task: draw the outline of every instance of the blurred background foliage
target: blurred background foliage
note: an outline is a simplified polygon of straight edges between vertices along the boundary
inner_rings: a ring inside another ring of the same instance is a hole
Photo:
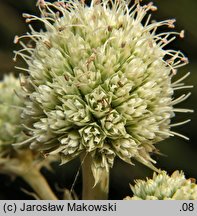
[[[190,64],[178,71],[177,77],[181,76],[191,70],[191,75],[186,81],[187,84],[194,85],[191,97],[179,106],[196,110],[197,104],[197,54],[197,0],[153,0],[159,10],[153,14],[153,19],[160,20],[171,18],[177,18],[176,30],[180,31],[185,28],[186,33],[184,39],[177,40],[171,44],[171,48],[182,50],[190,60]],[[187,177],[192,177],[197,178],[197,113],[195,112],[192,114],[185,114],[177,115],[173,122],[186,119],[191,118],[191,122],[175,129],[175,131],[183,134],[189,137],[189,141],[176,137],[171,138],[157,144],[160,151],[167,156],[153,156],[158,162],[157,167],[164,169],[171,173],[173,171],[177,169],[184,171]],[[28,31],[27,25],[21,15],[23,12],[28,13],[39,14],[36,5],[36,0],[0,0],[0,77],[2,78],[3,74],[12,72],[18,75],[19,71],[14,68],[13,55],[13,51],[19,48],[13,44],[14,36],[23,34]],[[133,183],[133,179],[144,178],[148,176],[152,176],[152,171],[138,163],[134,166],[130,166],[118,160],[117,160],[114,167],[111,172],[110,189],[110,199],[121,199],[130,194],[129,183]],[[53,173],[46,170],[42,170],[49,183],[60,199],[63,198],[63,188],[71,188],[74,178],[80,166],[79,160],[74,160],[63,166],[57,164],[53,164],[54,171]],[[31,199],[33,198],[20,191],[22,187],[30,191],[32,190],[19,178],[14,179],[0,174],[0,199]],[[79,176],[74,188],[80,198],[81,192],[81,176]],[[41,27],[36,23],[38,30]],[[184,92],[179,92],[177,96]]]

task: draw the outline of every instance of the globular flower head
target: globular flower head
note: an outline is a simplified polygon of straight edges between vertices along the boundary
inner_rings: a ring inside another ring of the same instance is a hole
[[[147,179],[146,181],[142,180],[136,180],[135,184],[133,187],[131,184],[131,189],[133,193],[133,197],[126,197],[125,200],[197,200],[197,184],[196,184],[194,179],[186,179],[183,172],[176,171],[170,176],[164,171],[163,171],[158,174],[154,173],[152,179]]]
[[[45,154],[61,154],[63,161],[68,161],[85,152],[91,154],[95,160],[91,168],[103,167],[108,170],[113,164],[114,157],[118,156],[129,164],[133,158],[149,166],[155,161],[150,158],[150,153],[156,150],[154,144],[175,134],[171,130],[170,120],[174,115],[175,110],[172,106],[185,99],[189,95],[184,95],[174,100],[172,96],[175,89],[183,88],[182,78],[173,84],[171,80],[177,69],[187,63],[187,58],[179,51],[167,50],[163,48],[175,38],[170,35],[177,35],[183,38],[183,33],[171,32],[157,33],[157,28],[163,26],[174,27],[174,20],[168,20],[154,23],[150,23],[150,16],[142,23],[148,11],[157,9],[152,3],[141,6],[137,0],[131,8],[124,0],[113,1],[92,1],[89,7],[82,1],[60,1],[53,3],[42,1],[37,2],[41,13],[41,17],[25,14],[26,22],[38,20],[44,24],[46,31],[36,32],[30,24],[30,34],[15,38],[15,42],[21,42],[23,49],[15,53],[20,56],[27,62],[27,68],[22,69],[28,72],[25,87],[26,97],[25,108],[22,116],[31,136],[30,148],[39,150]],[[27,45],[20,40],[25,37],[31,39]]]

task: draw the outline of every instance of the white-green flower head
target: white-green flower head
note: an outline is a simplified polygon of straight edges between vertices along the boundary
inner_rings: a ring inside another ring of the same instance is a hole
[[[13,149],[12,144],[15,143],[20,142],[24,139],[25,135],[22,132],[22,128],[20,124],[20,115],[22,111],[21,107],[23,103],[16,93],[15,91],[19,91],[20,89],[20,84],[19,79],[15,78],[12,74],[10,75],[5,75],[3,80],[0,83],[0,154],[9,153],[10,150]]]
[[[187,63],[187,58],[179,51],[165,50],[164,47],[178,36],[183,37],[183,33],[171,32],[157,33],[157,29],[161,26],[174,27],[174,20],[169,20],[158,22],[150,23],[150,15],[146,18],[148,11],[153,11],[157,8],[151,3],[142,7],[137,0],[131,8],[124,0],[107,1],[94,1],[88,6],[82,1],[60,1],[51,3],[39,0],[38,5],[41,13],[41,17],[25,14],[26,22],[41,21],[45,27],[45,31],[36,32],[30,24],[30,31],[27,35],[15,38],[15,43],[20,42],[23,48],[15,54],[21,56],[27,64],[27,68],[20,68],[28,72],[25,88],[27,97],[26,106],[23,113],[24,123],[30,131],[30,148],[35,149],[47,154],[60,153],[64,162],[68,161],[78,156],[82,153],[90,153],[95,160],[94,166],[108,169],[113,166],[114,157],[118,156],[123,160],[130,163],[132,158],[150,166],[153,161],[148,154],[155,151],[155,143],[175,134],[171,129],[170,119],[174,116],[174,111],[189,111],[172,107],[187,98],[188,94],[176,99],[172,99],[173,91],[185,87],[182,81],[188,74],[173,84],[171,80],[177,69]],[[29,42],[26,46],[20,39],[29,38]]]
[[[197,200],[197,184],[195,183],[195,179],[191,178],[190,179],[186,179],[183,172],[176,171],[170,176],[164,171],[163,171],[158,174],[154,173],[152,179],[147,179],[146,181],[142,180],[136,180],[134,186],[130,186],[133,193],[133,197],[129,197],[129,196],[124,199],[129,200]]]

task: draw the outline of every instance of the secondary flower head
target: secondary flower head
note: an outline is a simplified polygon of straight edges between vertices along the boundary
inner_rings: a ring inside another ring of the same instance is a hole
[[[184,87],[181,79],[172,84],[171,77],[176,74],[176,70],[187,63],[187,58],[179,51],[167,50],[163,48],[174,39],[174,34],[183,37],[183,33],[171,32],[157,33],[157,28],[161,26],[174,27],[174,20],[169,20],[158,22],[150,23],[150,15],[146,17],[148,11],[155,11],[156,7],[151,3],[142,7],[137,0],[131,8],[124,0],[111,1],[105,0],[101,1],[94,1],[88,6],[82,1],[60,1],[51,3],[39,0],[38,5],[41,13],[41,17],[25,14],[26,22],[41,21],[44,25],[45,31],[36,32],[30,24],[30,31],[27,35],[15,38],[15,43],[20,42],[23,48],[15,54],[21,56],[27,64],[27,68],[21,68],[29,73],[24,86],[26,94],[26,107],[22,115],[24,122],[30,133],[30,149],[36,149],[45,154],[61,154],[64,163],[84,153],[88,153],[95,159],[91,167],[94,171],[100,168],[110,169],[116,156],[131,164],[131,159],[135,159],[149,166],[156,161],[151,159],[150,153],[156,150],[154,144],[175,134],[171,130],[170,120],[174,115],[174,105],[184,100],[189,95],[183,95],[179,98],[172,100],[174,90]],[[26,46],[20,39],[29,38],[29,42]],[[188,111],[179,109],[176,111]]]
[[[176,171],[170,176],[164,171],[163,171],[158,174],[154,173],[152,179],[147,179],[146,181],[142,180],[136,180],[135,185],[130,187],[133,193],[133,197],[127,197],[124,199],[129,200],[197,200],[197,184],[195,184],[195,180],[193,179],[186,179],[183,172]]]
[[[34,156],[33,152],[29,150],[16,150],[13,146],[14,142],[15,143],[21,142],[27,139],[27,137],[23,132],[23,128],[21,124],[21,120],[20,116],[22,112],[22,107],[24,106],[24,102],[16,93],[16,91],[20,91],[20,81],[11,74],[9,75],[5,75],[3,80],[0,83],[0,164],[1,170],[0,168],[0,173],[4,173],[14,175],[19,175],[26,170],[25,169],[29,162],[31,163]]]
[[[0,155],[9,153],[13,149],[12,144],[17,143],[22,141],[26,138],[24,134],[22,132],[22,127],[20,124],[20,115],[22,111],[21,107],[23,103],[14,91],[19,91],[20,87],[20,83],[18,79],[17,79],[12,75],[5,75],[4,80],[0,82]]]
[[[0,83],[0,168],[0,173],[5,173],[11,175],[18,175],[27,174],[31,168],[40,170],[39,169],[44,166],[49,168],[50,162],[57,160],[57,157],[51,157],[46,160],[43,160],[38,153],[29,149],[16,149],[13,144],[24,142],[28,139],[28,136],[24,133],[25,129],[22,124],[21,119],[21,114],[24,107],[24,99],[15,93],[21,91],[21,83],[19,79],[15,77],[11,74],[3,76],[5,77]]]

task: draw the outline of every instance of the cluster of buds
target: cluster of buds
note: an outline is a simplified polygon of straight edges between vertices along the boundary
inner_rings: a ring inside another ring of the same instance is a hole
[[[196,180],[192,178],[188,179],[186,179],[183,172],[176,171],[170,176],[164,171],[163,171],[158,174],[154,173],[152,179],[148,179],[148,177],[146,181],[142,180],[136,180],[134,186],[130,186],[133,193],[133,197],[126,197],[125,200],[196,200],[197,198],[197,187]]]

